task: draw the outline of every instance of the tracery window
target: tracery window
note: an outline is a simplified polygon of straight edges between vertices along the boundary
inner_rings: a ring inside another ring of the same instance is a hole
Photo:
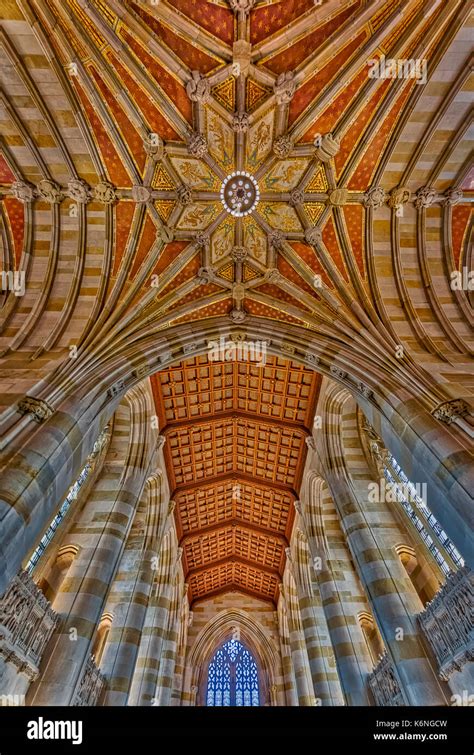
[[[260,706],[260,699],[259,680],[257,664],[251,652],[239,641],[235,639],[229,639],[216,652],[209,664],[206,700],[206,706]]]

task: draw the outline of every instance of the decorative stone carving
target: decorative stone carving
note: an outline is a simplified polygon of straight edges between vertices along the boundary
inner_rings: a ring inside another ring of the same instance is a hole
[[[282,248],[285,237],[284,233],[278,229],[274,229],[268,233],[268,242],[270,247],[279,252]]]
[[[248,15],[252,9],[255,3],[255,0],[229,0],[230,8],[236,13],[244,13]]]
[[[93,707],[97,705],[105,686],[105,679],[99,670],[92,656],[87,659],[86,665],[72,702],[72,706],[79,707]]]
[[[203,134],[199,132],[192,132],[189,136],[187,142],[187,149],[189,154],[194,157],[198,158],[202,158],[208,151],[208,146],[207,141]]]
[[[331,205],[336,206],[342,206],[347,202],[348,198],[348,192],[346,188],[336,188],[330,193],[329,197],[329,201]]]
[[[172,229],[166,225],[162,225],[157,232],[157,236],[163,243],[167,244],[172,242],[174,238],[174,233]]]
[[[315,246],[322,242],[322,230],[315,226],[305,229],[305,240],[309,245]]]
[[[186,85],[186,91],[189,98],[192,102],[203,104],[207,103],[210,99],[211,95],[211,88],[209,80],[198,71],[194,70],[191,74],[191,78]]]
[[[316,447],[314,439],[312,436],[308,436],[305,438],[305,442],[306,444],[308,449],[312,451],[316,451]]]
[[[188,618],[188,627],[190,627],[193,625],[194,615],[193,611],[189,611]]]
[[[239,133],[243,133],[247,131],[250,125],[249,120],[249,116],[247,112],[237,112],[233,114],[232,124],[232,128],[234,132]]]
[[[347,377],[347,372],[334,365],[333,364],[330,368],[330,373],[335,377],[340,380],[345,380]]]
[[[229,319],[234,323],[240,323],[244,322],[247,318],[247,314],[245,310],[241,309],[233,308],[229,314]]]
[[[302,510],[302,506],[301,501],[297,500],[295,500],[294,503],[294,507],[298,515],[303,516]]]
[[[358,382],[357,387],[359,391],[365,398],[369,399],[373,399],[374,395],[372,390],[362,382]]]
[[[286,343],[283,342],[281,345],[281,350],[286,353],[292,356],[293,355],[295,354],[295,348],[293,345]]]
[[[289,135],[285,134],[278,137],[273,143],[273,151],[275,155],[281,159],[285,159],[290,153],[293,148],[293,143]]]
[[[150,188],[146,186],[140,185],[134,185],[132,188],[132,198],[136,203],[141,204],[148,203],[151,199],[152,193]]]
[[[177,187],[176,192],[179,202],[182,206],[186,206],[192,204],[193,200],[192,190],[189,186],[185,184],[181,184],[181,185]]]
[[[386,202],[387,198],[386,192],[382,187],[378,186],[379,187],[373,187],[367,191],[364,195],[363,203],[365,207],[374,209],[378,209],[380,207]]]
[[[209,246],[210,242],[210,236],[204,232],[199,230],[196,234],[194,243],[195,243],[196,248],[203,248]]]
[[[270,268],[272,269],[267,270],[265,274],[266,281],[276,284],[281,281],[282,276],[278,269],[274,268]]]
[[[201,285],[212,283],[214,278],[215,272],[214,268],[210,267],[200,267],[198,271],[197,277]]]
[[[429,187],[421,187],[416,193],[415,203],[415,207],[419,210],[429,207],[433,204],[437,196],[437,192]]]
[[[111,204],[115,202],[117,198],[116,192],[114,186],[110,182],[106,181],[102,181],[95,186],[94,193],[95,199],[106,205]]]
[[[311,352],[306,352],[305,357],[305,361],[306,361],[311,364],[316,365],[320,362],[319,357],[314,354]]]
[[[241,262],[245,260],[248,254],[247,249],[243,246],[234,246],[231,252],[231,257],[234,262]]]
[[[252,55],[252,46],[246,39],[239,39],[234,42],[232,50],[233,65],[232,65],[234,77],[242,74],[247,75],[251,61]]]
[[[474,573],[465,566],[455,572],[450,573],[447,577],[446,582],[425,609],[417,618],[426,639],[432,648],[439,666],[439,675],[441,679],[448,681],[453,672],[461,670],[464,665],[470,661],[474,660],[474,622],[472,608],[474,601]]]
[[[113,398],[121,394],[125,389],[125,379],[120,379],[110,387],[107,391],[107,398]]]
[[[60,203],[63,198],[63,195],[60,188],[58,184],[48,179],[44,179],[38,183],[37,187],[37,191],[40,198],[52,204]]]
[[[340,149],[340,138],[334,137],[332,133],[328,133],[324,135],[319,135],[315,138],[314,142],[316,149],[316,157],[322,162],[326,163],[333,159]]]
[[[368,678],[369,686],[372,692],[377,706],[387,706],[396,707],[405,705],[400,686],[396,677],[393,665],[386,652],[385,652]]]
[[[22,415],[31,415],[34,421],[40,424],[51,417],[54,412],[53,408],[44,400],[27,395],[18,403],[18,412]]]
[[[393,209],[398,209],[405,204],[409,202],[411,195],[410,190],[404,187],[399,187],[391,191],[389,197],[387,201],[388,206]]]
[[[17,181],[12,184],[11,189],[12,193],[15,198],[23,203],[28,203],[33,201],[35,197],[35,189],[33,185],[25,181]]]
[[[91,200],[92,196],[92,192],[90,186],[82,179],[71,179],[68,184],[68,196],[72,199],[79,204],[86,204]]]
[[[277,105],[282,105],[289,104],[293,97],[296,90],[296,86],[295,75],[293,71],[290,71],[279,74],[274,85],[274,91],[276,98]]]
[[[450,188],[444,193],[445,201],[446,205],[454,206],[460,203],[463,198],[463,194],[462,190],[458,189]]]
[[[289,204],[293,207],[303,203],[305,198],[305,195],[303,190],[299,188],[295,188],[290,191],[290,195]]]
[[[162,449],[166,442],[166,436],[159,434],[161,435],[158,435],[156,443],[156,449],[158,450]]]
[[[42,655],[58,621],[59,617],[51,608],[50,604],[40,589],[34,582],[26,571],[21,571],[13,580],[4,595],[0,600],[0,656],[7,662],[13,663],[19,671],[24,672],[31,681],[38,677],[38,669]]]
[[[432,415],[437,419],[443,423],[450,424],[458,418],[464,416],[469,412],[469,408],[465,401],[461,399],[454,399],[444,402],[439,405],[432,411]]]
[[[154,132],[147,135],[143,140],[143,144],[145,153],[150,157],[157,161],[162,159],[164,152],[164,143],[162,139],[158,134]]]

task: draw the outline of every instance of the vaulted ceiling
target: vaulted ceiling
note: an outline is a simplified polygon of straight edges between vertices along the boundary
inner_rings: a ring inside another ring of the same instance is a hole
[[[276,603],[294,516],[294,502],[297,498],[306,454],[305,438],[310,434],[319,384],[319,375],[312,370],[275,357],[268,357],[263,367],[254,361],[211,361],[205,356],[191,359],[156,374],[152,381],[161,432],[167,439],[164,449],[180,544],[183,549],[183,564],[191,601],[226,590],[240,590]]]

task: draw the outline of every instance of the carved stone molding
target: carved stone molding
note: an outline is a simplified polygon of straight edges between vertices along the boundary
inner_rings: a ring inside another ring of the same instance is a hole
[[[294,96],[296,89],[295,75],[293,71],[290,71],[279,74],[274,85],[274,91],[277,104],[282,105],[289,104]]]
[[[44,179],[38,183],[37,187],[37,191],[39,198],[52,204],[60,203],[63,198],[60,186],[53,181],[48,179]]]
[[[106,205],[113,204],[117,199],[116,191],[114,187],[110,182],[106,181],[102,181],[96,185],[94,189],[94,196],[96,200]]]
[[[152,193],[150,188],[142,185],[134,185],[132,188],[132,198],[136,203],[141,204],[148,203],[151,199]]]
[[[305,241],[309,244],[313,246],[317,245],[317,244],[321,243],[322,239],[322,230],[315,226],[305,229]]]
[[[209,246],[210,242],[210,236],[202,231],[197,231],[194,242],[196,248],[203,248]]]
[[[194,70],[191,74],[191,79],[187,82],[186,91],[189,98],[192,102],[203,104],[207,103],[211,97],[211,88],[209,80],[198,71]]]
[[[189,154],[194,157],[198,158],[202,158],[208,151],[208,146],[207,141],[203,134],[199,132],[192,132],[189,136],[187,142],[187,149]]]
[[[330,367],[330,371],[331,375],[332,375],[340,380],[345,380],[347,377],[347,372],[338,367],[334,365],[333,365],[331,366]]]
[[[197,277],[201,285],[212,283],[215,276],[215,272],[214,268],[210,267],[202,267],[198,269]]]
[[[70,198],[79,204],[87,204],[91,200],[92,196],[92,191],[90,187],[84,180],[80,179],[73,179],[69,181],[67,191]]]
[[[457,419],[465,415],[469,412],[469,408],[465,401],[461,399],[453,399],[442,403],[435,408],[432,412],[433,417],[446,424],[450,424]]]
[[[373,399],[374,395],[372,390],[366,385],[362,382],[359,381],[357,384],[358,391],[367,399]]]
[[[289,204],[293,207],[303,203],[305,199],[305,195],[303,190],[299,188],[295,188],[290,191],[290,195]]]
[[[438,663],[438,676],[447,682],[454,671],[460,671],[465,664],[474,660],[474,623],[472,609],[474,602],[474,574],[465,566],[455,572],[450,573],[447,577],[446,582],[425,609],[417,618],[426,639],[433,650]]]
[[[268,233],[268,240],[269,246],[273,248],[276,251],[281,251],[285,237],[284,233],[278,229],[274,229]]]
[[[243,246],[234,246],[231,252],[231,257],[234,262],[241,262],[245,260],[248,255],[247,249]]]
[[[393,209],[398,209],[410,201],[411,193],[409,189],[405,187],[399,187],[392,190],[389,195],[387,202],[388,206]]]
[[[460,203],[463,198],[463,194],[462,190],[458,189],[450,188],[444,194],[445,201],[446,205],[454,206]]]
[[[305,438],[305,442],[309,450],[316,451],[316,448],[314,438],[311,436],[309,436]]]
[[[281,159],[287,158],[293,148],[293,142],[288,134],[285,134],[278,137],[273,143],[273,151],[275,155]]]
[[[54,412],[54,410],[46,401],[27,395],[18,403],[18,412],[23,415],[31,415],[34,421],[40,424],[51,417]]]
[[[328,133],[324,135],[318,135],[315,139],[314,143],[316,148],[316,157],[324,163],[326,163],[333,159],[340,149],[340,140],[338,137],[334,137],[332,133]]]
[[[239,133],[243,133],[247,131],[250,124],[249,120],[249,116],[247,112],[237,112],[233,114],[232,124],[232,128],[234,132]]]
[[[4,595],[0,600],[0,653],[7,662],[13,663],[19,672],[24,672],[32,681],[37,675],[41,657],[59,619],[41,590],[34,582],[26,571],[21,571],[13,580]]]
[[[105,686],[105,678],[100,672],[92,656],[87,659],[86,665],[72,702],[72,706],[77,707],[92,707],[97,705]]]
[[[256,0],[229,0],[229,4],[234,13],[244,13],[248,15],[254,6]]]
[[[306,352],[305,355],[305,361],[311,364],[315,365],[319,364],[319,360],[320,361],[318,356],[311,352]]]
[[[114,398],[121,394],[125,389],[125,379],[120,379],[110,387],[107,391],[107,398]]]
[[[147,135],[143,140],[143,145],[145,153],[150,157],[157,161],[161,160],[164,154],[164,143],[162,138],[158,134],[153,132]]]
[[[229,314],[229,319],[234,323],[240,323],[244,322],[247,318],[247,314],[245,310],[241,309],[233,308]]]
[[[415,203],[415,207],[419,210],[427,208],[431,206],[435,201],[437,196],[437,192],[433,189],[429,187],[422,187],[416,192]]]
[[[178,202],[183,206],[191,205],[193,201],[193,196],[191,188],[187,184],[182,184],[176,188],[176,193],[178,198]]]
[[[400,686],[397,679],[393,665],[386,652],[385,652],[368,678],[369,686],[372,692],[377,706],[402,706],[405,704]]]
[[[377,209],[383,205],[387,201],[387,196],[385,191],[382,187],[378,186],[379,187],[373,187],[367,191],[364,195],[363,202],[364,206],[368,208]]]
[[[157,232],[157,238],[166,244],[172,242],[174,238],[174,231],[168,226],[162,225]]]
[[[33,201],[35,197],[35,187],[31,184],[25,181],[17,181],[12,184],[11,189],[14,197],[21,202],[25,204]]]

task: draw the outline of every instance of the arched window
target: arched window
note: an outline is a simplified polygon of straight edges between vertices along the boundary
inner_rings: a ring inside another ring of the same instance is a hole
[[[260,706],[260,699],[259,680],[257,664],[251,652],[239,641],[235,639],[229,639],[216,652],[209,664],[206,700],[206,706]]]

